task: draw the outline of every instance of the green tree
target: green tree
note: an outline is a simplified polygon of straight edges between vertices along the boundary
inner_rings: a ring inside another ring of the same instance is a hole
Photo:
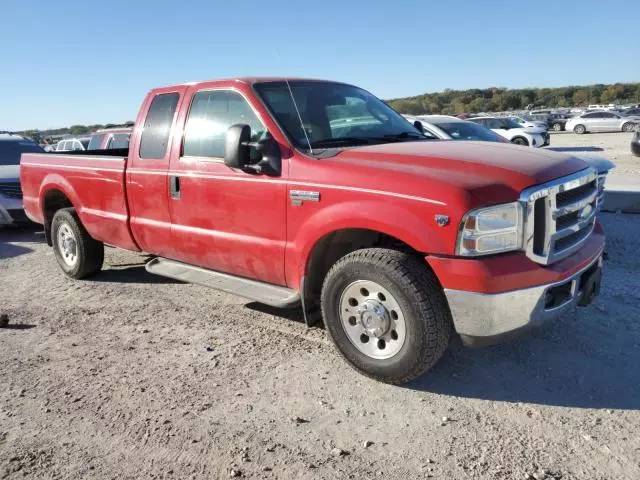
[[[583,89],[579,89],[574,92],[573,97],[573,101],[574,105],[578,106],[582,106],[588,101],[589,97],[589,93],[587,90]]]

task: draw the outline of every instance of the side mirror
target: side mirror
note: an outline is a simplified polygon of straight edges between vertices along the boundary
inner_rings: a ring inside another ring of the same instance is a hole
[[[417,120],[416,119],[413,123],[413,125],[420,133],[424,133],[424,127],[421,121]]]
[[[249,125],[245,124],[237,124],[229,127],[226,134],[224,160],[225,165],[234,168],[241,168],[250,163],[250,148],[249,144],[251,135],[251,129]]]
[[[281,173],[281,157],[280,148],[273,138],[267,132],[267,136],[258,142],[251,142],[251,129],[249,125],[243,124],[236,124],[228,128],[226,136],[224,164],[231,168],[242,169],[250,173],[263,174],[271,176],[279,176]],[[255,161],[251,155],[251,148],[254,148],[259,160]]]

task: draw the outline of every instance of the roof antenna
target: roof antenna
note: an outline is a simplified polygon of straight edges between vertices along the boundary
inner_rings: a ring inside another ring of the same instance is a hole
[[[303,123],[300,112],[293,94],[291,87],[287,78],[284,79],[286,83],[293,103],[300,123],[301,127],[306,139],[309,149],[311,155],[314,155],[310,140],[306,130]]]
[[[306,139],[309,149],[311,155],[313,156],[313,151],[309,137],[303,123],[301,115],[295,99],[293,93],[292,89],[288,80],[285,76],[285,81],[293,103],[301,127]],[[274,49],[274,54],[280,64],[280,58],[279,51]]]

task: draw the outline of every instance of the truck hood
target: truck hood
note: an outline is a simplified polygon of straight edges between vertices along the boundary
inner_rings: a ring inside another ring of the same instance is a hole
[[[487,142],[422,141],[414,142],[391,143],[359,147],[341,151],[333,160],[357,166],[362,176],[362,167],[368,168],[368,184],[393,192],[427,196],[433,199],[437,195],[449,198],[436,198],[446,203],[459,200],[463,192],[475,198],[475,204],[503,203],[516,200],[523,189],[583,170],[588,167],[583,161],[567,154],[500,143]]]
[[[19,180],[20,174],[20,165],[0,165],[0,182],[5,181],[14,181]]]

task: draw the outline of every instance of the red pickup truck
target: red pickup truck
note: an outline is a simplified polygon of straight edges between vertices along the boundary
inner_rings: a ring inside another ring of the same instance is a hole
[[[441,357],[454,331],[470,345],[491,343],[560,315],[576,305],[587,305],[599,291],[605,238],[596,216],[598,209],[598,173],[577,158],[554,152],[529,150],[501,143],[436,141],[365,90],[347,84],[302,79],[246,78],[201,82],[154,89],[147,96],[138,114],[128,150],[63,154],[24,154],[20,165],[25,210],[32,220],[44,225],[47,238],[64,273],[78,279],[97,273],[103,265],[104,245],[153,254],[146,268],[153,273],[216,288],[278,307],[302,306],[308,324],[322,318],[329,336],[346,360],[361,372],[388,383],[404,383],[423,373]]]

